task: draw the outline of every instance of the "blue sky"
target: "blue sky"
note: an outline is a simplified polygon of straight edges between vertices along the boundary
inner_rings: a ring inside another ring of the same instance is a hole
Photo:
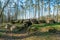
[[[54,4],[50,4],[51,6],[50,5],[51,10],[50,8],[51,11],[50,14],[53,14],[53,6],[52,5]],[[21,10],[20,7],[21,3],[19,3],[19,1],[25,2],[24,1],[26,0],[19,0],[18,2],[19,8],[19,10]],[[13,1],[17,3],[17,0],[10,0],[12,1],[11,5],[13,7],[12,4],[13,5],[14,5]],[[44,15],[48,15],[48,11],[44,11],[46,10],[43,11]],[[10,9],[6,7],[5,9],[5,13],[9,12],[6,10],[8,9]],[[12,8],[11,12],[14,13],[15,10],[13,9],[15,8]],[[27,18],[29,15],[29,11],[27,11]],[[1,1],[2,1],[3,5],[5,4],[3,2],[6,2],[3,0],[0,0]],[[33,14],[34,15],[32,11],[30,13],[32,16],[33,18]],[[41,12],[39,13],[42,13],[41,9],[42,10],[41,8],[40,10]],[[53,3],[55,0],[54,1],[51,0]],[[56,15],[56,10],[55,13]],[[34,3],[35,3],[35,2],[34,1]],[[8,4],[8,6],[9,6],[9,5]],[[46,6],[47,6],[47,5],[46,4]],[[37,14],[37,13],[36,12],[36,14]]]

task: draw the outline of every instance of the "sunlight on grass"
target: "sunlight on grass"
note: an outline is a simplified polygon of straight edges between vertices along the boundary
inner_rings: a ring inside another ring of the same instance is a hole
[[[53,26],[52,27],[58,30],[60,30],[60,25],[55,25]]]
[[[47,32],[51,29],[55,29],[59,31],[60,31],[60,24],[58,23],[54,24],[35,24],[31,25],[31,28],[33,28],[33,27],[37,29],[41,32]]]

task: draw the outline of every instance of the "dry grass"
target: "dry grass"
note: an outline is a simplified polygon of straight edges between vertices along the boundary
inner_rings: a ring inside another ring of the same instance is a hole
[[[39,31],[42,32],[47,32],[51,29],[52,29],[54,28],[47,26],[49,27],[42,27],[44,28],[41,27]]]
[[[43,36],[34,36],[23,39],[21,40],[60,40],[60,36],[58,35],[53,35],[45,36],[47,35]]]
[[[31,34],[31,35],[27,35],[27,34],[5,34],[9,36],[13,35],[15,37],[15,40],[60,40],[60,34],[55,34],[54,32],[52,35],[51,33],[48,33],[49,29],[52,29],[55,28],[55,29],[60,31],[60,25],[48,25],[47,27],[45,24],[33,25],[32,27],[38,27],[39,28],[39,32],[36,32],[37,33]],[[5,40],[2,38],[0,40]],[[9,40],[14,40],[14,39],[9,39]],[[44,26],[41,26],[44,25]],[[7,38],[7,37],[6,37]],[[8,40],[8,39],[7,39]]]

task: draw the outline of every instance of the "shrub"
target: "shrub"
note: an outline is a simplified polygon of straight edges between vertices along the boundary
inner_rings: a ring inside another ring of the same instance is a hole
[[[23,23],[23,20],[12,20],[11,22],[12,24],[21,23],[19,24]]]
[[[50,25],[52,23],[56,23],[55,20],[49,20]]]
[[[0,31],[0,37],[3,35]]]
[[[44,20],[39,20],[39,23],[46,23],[46,21]]]
[[[32,24],[38,24],[38,21],[35,19],[31,19]]]
[[[56,33],[57,30],[55,28],[53,29],[49,29],[49,32],[52,33]]]
[[[11,20],[11,23],[14,24],[15,24],[15,20]]]
[[[20,20],[20,22],[18,23],[22,24],[24,20]]]
[[[52,24],[50,23],[55,23],[57,22],[53,19],[51,18],[47,18],[49,19],[46,19],[46,23]]]
[[[29,20],[28,20],[24,21],[25,28],[26,27],[30,27],[28,26],[32,25],[31,21]]]
[[[29,34],[30,32],[34,32],[38,30],[38,27],[32,27],[28,29]]]

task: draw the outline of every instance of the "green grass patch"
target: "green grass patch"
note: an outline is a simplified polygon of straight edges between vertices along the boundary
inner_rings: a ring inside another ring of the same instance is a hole
[[[60,30],[60,23],[50,24],[45,24],[47,23],[43,24],[35,24],[31,25],[31,28],[34,27],[38,29],[45,27],[46,29],[46,27],[50,27],[54,28],[58,30]]]
[[[3,36],[3,35],[0,31],[0,37]]]

